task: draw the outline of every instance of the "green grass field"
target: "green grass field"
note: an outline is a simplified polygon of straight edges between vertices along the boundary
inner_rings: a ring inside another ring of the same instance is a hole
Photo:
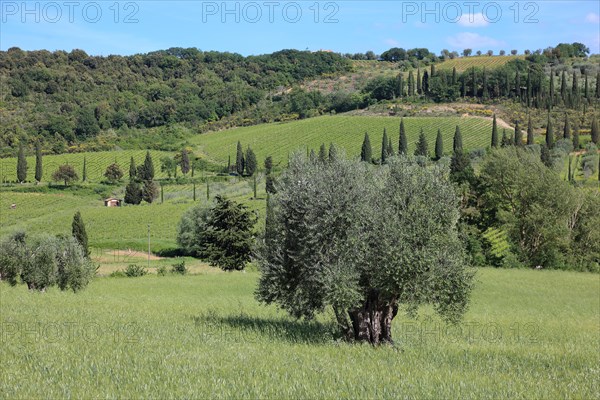
[[[394,323],[395,347],[373,348],[367,345],[354,345],[336,341],[330,316],[321,317],[315,324],[294,320],[272,307],[259,306],[252,296],[258,274],[209,272],[185,277],[97,278],[79,295],[52,289],[45,293],[29,293],[24,286],[12,287],[0,282],[0,323],[3,329],[0,350],[0,398],[323,398],[474,398],[599,399],[599,278],[594,274],[547,271],[480,269],[471,305],[462,325],[448,328],[426,308],[416,322],[399,314]]]
[[[116,150],[114,151],[93,152],[53,155],[47,155],[43,156],[43,177],[42,181],[47,182],[52,181],[52,175],[60,165],[67,164],[72,165],[81,180],[83,176],[83,172],[84,156],[86,160],[86,172],[88,181],[97,182],[104,180],[104,174],[108,166],[116,162],[120,167],[126,177],[129,170],[130,160],[133,155],[136,165],[142,164],[146,155],[146,151],[138,150]],[[16,157],[0,159],[0,180],[16,181]],[[155,151],[151,151],[151,155],[155,164],[155,173],[157,178],[162,178],[167,176],[160,171],[160,158],[165,155],[173,156],[173,153]],[[33,182],[35,174],[35,156],[27,156],[28,170],[27,180]]]
[[[374,157],[379,157],[383,131],[385,127],[397,151],[398,145],[400,117],[339,116],[324,116],[291,122],[260,125],[207,133],[190,138],[190,143],[197,145],[197,150],[220,163],[227,163],[229,155],[235,161],[237,141],[241,142],[244,148],[251,146],[261,163],[269,155],[273,156],[275,162],[286,162],[289,153],[299,150],[306,151],[307,147],[318,152],[320,144],[324,143],[328,146],[330,142],[343,149],[350,158],[359,156],[365,131],[369,133]],[[445,153],[451,154],[453,137],[456,125],[460,126],[465,149],[479,148],[488,146],[491,138],[491,119],[479,118],[444,117],[406,117],[404,120],[409,143],[409,152],[413,152],[422,127],[428,139],[430,152],[433,156],[437,128],[441,129],[443,136]]]
[[[522,59],[526,56],[520,55],[514,56],[510,55],[500,56],[492,56],[483,55],[479,56],[473,56],[450,59],[436,65],[436,68],[443,70],[451,70],[456,67],[457,72],[463,72],[473,67],[478,68],[484,68],[491,69],[500,67],[512,60],[518,59]]]

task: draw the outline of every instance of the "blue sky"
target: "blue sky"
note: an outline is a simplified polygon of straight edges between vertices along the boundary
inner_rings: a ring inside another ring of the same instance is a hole
[[[244,54],[261,54],[289,48],[314,50],[325,49],[345,53],[374,51],[378,54],[392,47],[426,47],[438,54],[443,49],[461,51],[465,48],[493,52],[544,48],[563,42],[583,42],[594,53],[600,53],[600,4],[599,0],[583,1],[438,1],[247,1],[233,2],[211,1],[86,1],[66,0],[29,2],[0,0],[0,50],[16,46],[25,50],[44,49],[52,50],[81,48],[90,54],[98,55],[142,53],[172,47],[195,47],[205,50],[229,51]]]

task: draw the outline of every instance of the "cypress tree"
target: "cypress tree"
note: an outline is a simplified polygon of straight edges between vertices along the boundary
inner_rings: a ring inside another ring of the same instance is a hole
[[[407,155],[408,153],[408,147],[407,138],[403,121],[403,119],[402,118],[400,123],[399,144],[399,155]]]
[[[20,143],[18,152],[17,169],[17,178],[18,182],[22,183],[26,181],[27,175],[27,169],[28,171],[27,161],[25,157],[24,147],[22,143],[21,145]]]
[[[391,136],[388,140],[387,150],[388,156],[389,157],[395,156],[394,155],[394,151]]]
[[[451,83],[453,86],[456,85],[457,81],[457,74],[456,67],[453,67],[451,82]]]
[[[534,133],[532,123],[531,115],[530,114],[528,119],[527,134],[527,145],[533,145],[534,143]]]
[[[489,96],[487,80],[487,71],[485,67],[484,66],[483,73],[483,91],[482,95],[484,100],[488,99]]]
[[[599,139],[600,134],[599,132],[598,121],[596,117],[592,117],[591,134],[591,141],[598,146],[600,137]]]
[[[574,73],[573,71],[572,88],[572,94],[574,98],[578,98],[579,97],[579,93],[578,76],[575,71]]]
[[[254,175],[253,180],[253,193],[254,199],[257,199],[257,179],[256,175]]]
[[[194,181],[193,186],[193,200],[195,203],[196,199],[196,186]]]
[[[452,155],[450,165],[450,177],[451,181],[461,184],[466,182],[470,184],[474,178],[474,173],[473,169],[471,165],[470,157],[464,152],[460,151]]]
[[[79,211],[77,211],[73,217],[72,226],[72,235],[75,239],[81,246],[83,250],[85,257],[89,257],[90,251],[89,253],[88,238],[83,220]]]
[[[83,165],[82,178],[82,182],[86,182],[87,180],[87,161],[85,156],[84,155]],[[116,165],[116,159],[114,164]]]
[[[552,68],[550,71],[550,85],[549,92],[550,90],[549,97],[550,95],[550,100],[549,102],[550,106],[554,105],[555,97],[554,78],[554,74]]]
[[[567,89],[566,74],[564,70],[561,75],[561,98],[563,103],[566,103],[567,101]]]
[[[414,95],[414,88],[415,90],[414,81],[414,76],[412,71],[413,70],[409,71],[408,80],[408,95],[409,97]]]
[[[517,119],[515,122],[514,142],[514,144],[517,146],[522,146],[523,144],[522,138],[522,134],[521,130],[519,126],[519,122]]]
[[[397,78],[398,82],[398,86],[397,88],[399,95],[399,97],[403,97],[404,93],[404,85],[402,73],[400,73]]]
[[[364,141],[363,142],[361,152],[361,161],[368,162],[372,162],[372,150],[368,133],[365,133]]]
[[[520,74],[518,69],[516,70],[515,81],[515,95],[519,100],[521,96],[520,79]]]
[[[417,90],[417,94],[422,94],[422,86],[420,70],[418,67],[417,72],[417,78],[416,84]]]
[[[387,163],[386,162],[388,154],[388,138],[386,129],[384,128],[382,140],[381,149],[381,164]]]
[[[324,143],[322,143],[319,150],[318,159],[322,164],[326,163],[328,156],[326,147]]]
[[[159,189],[156,184],[153,180],[145,180],[143,184],[142,191],[142,199],[148,203],[151,203],[158,197],[159,193]]]
[[[422,79],[422,90],[424,95],[427,95],[429,91],[429,76],[427,71],[424,71]],[[432,66],[433,68],[433,63]]]
[[[151,156],[149,151],[147,151],[143,166],[143,176],[139,178],[145,181],[151,181],[153,180],[155,175],[154,166]]]
[[[253,150],[249,147],[248,146],[246,153],[245,162],[246,174],[249,176],[253,176],[257,169],[258,165],[257,159],[255,154]]]
[[[514,143],[513,139],[507,135],[506,129],[503,129],[503,133],[501,143],[501,147],[507,147],[513,145]]]
[[[552,161],[550,153],[547,145],[546,144],[542,144],[541,149],[540,158],[542,162],[546,167],[551,168],[552,166]]]
[[[124,200],[126,204],[137,205],[141,203],[142,199],[142,192],[141,188],[139,184],[136,180],[131,180],[128,184],[125,189],[125,193]]]
[[[337,150],[333,143],[330,143],[328,155],[329,162],[333,162],[333,161],[337,160],[338,156],[337,154]]]
[[[38,183],[41,182],[43,175],[42,156],[41,147],[39,142],[37,142],[36,145],[36,156],[35,175],[35,179]]]
[[[498,144],[498,140],[497,123],[496,116],[494,113],[493,117],[492,132],[491,146],[494,148],[498,148],[499,142]]]
[[[573,138],[572,140],[574,149],[576,150],[579,149],[580,145],[579,132],[579,127],[577,123],[578,122],[575,122],[573,128]]]
[[[309,155],[309,159],[312,163],[316,163],[317,161],[317,157],[314,151],[314,149],[311,149]]]
[[[438,160],[442,158],[443,156],[443,140],[441,132],[441,131],[438,127],[438,129],[435,146],[435,159]]]
[[[182,173],[185,175],[190,171],[190,162],[188,154],[187,149],[183,148],[181,152],[180,168]]]
[[[554,142],[554,137],[551,119],[549,114],[548,116],[546,131],[546,138],[545,136],[546,141],[546,145],[550,150],[553,146]]]
[[[239,176],[242,176],[244,172],[245,163],[243,151],[240,141],[239,140],[237,144],[236,165],[236,171]]]
[[[416,156],[421,156],[428,157],[428,144],[423,129],[421,128],[419,137],[416,148],[414,154]]]
[[[472,97],[477,97],[477,89],[476,76],[475,67],[472,67]]]
[[[210,200],[210,188],[209,181],[210,180],[206,179],[206,199],[209,200]]]
[[[165,203],[164,202],[164,194],[163,185],[164,184],[160,183],[160,192],[161,204]],[[194,186],[193,200],[195,201],[195,188]]]
[[[458,125],[456,127],[454,136],[453,141],[453,152],[462,152],[463,148],[462,137],[460,129]]]
[[[584,90],[584,95],[587,101],[588,100],[589,102],[589,86],[588,77],[587,73],[585,73]]]
[[[571,137],[571,130],[567,112],[566,114],[565,112],[565,119],[563,131],[563,138],[566,139],[570,139]]]
[[[231,171],[231,157],[232,156],[228,155],[228,160],[227,171],[228,175]]]
[[[598,99],[600,99],[600,71],[599,71],[596,76],[595,96]]]
[[[130,160],[129,173],[129,179],[132,180],[136,179],[137,171],[135,163],[133,156],[132,156]]]

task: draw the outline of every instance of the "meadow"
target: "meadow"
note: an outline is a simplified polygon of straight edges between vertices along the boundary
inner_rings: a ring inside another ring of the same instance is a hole
[[[416,321],[399,314],[394,321],[395,346],[374,347],[337,341],[329,312],[314,322],[295,321],[273,307],[260,306],[253,297],[257,273],[226,273],[208,268],[198,275],[131,278],[96,278],[83,292],[76,294],[51,289],[46,293],[29,293],[24,286],[12,287],[0,282],[0,322],[3,330],[0,351],[0,398],[132,398],[491,398],[599,398],[598,378],[600,358],[598,328],[600,282],[596,274],[551,271],[478,269],[477,282],[472,298],[472,304],[461,326],[447,326],[425,308]]]
[[[463,57],[446,60],[436,66],[437,69],[444,70],[452,70],[454,67],[460,73],[474,67],[477,68],[483,68],[492,69],[500,67],[512,60],[519,59],[524,59],[525,55],[518,55],[514,56],[510,55],[500,56],[492,56],[483,55],[479,56],[475,56]]]
[[[379,157],[383,132],[385,128],[397,152],[398,144],[400,117],[349,116],[324,116],[285,123],[277,123],[230,129],[225,131],[202,134],[191,138],[189,142],[196,146],[198,151],[216,162],[227,164],[229,155],[234,163],[237,141],[241,142],[244,148],[250,146],[255,152],[260,162],[270,154],[276,163],[287,162],[288,155],[294,151],[312,149],[318,152],[320,145],[334,143],[338,148],[343,149],[348,157],[355,157],[359,155],[365,132],[369,133],[374,157]],[[409,153],[413,153],[422,127],[429,143],[429,152],[433,154],[437,129],[441,129],[443,137],[445,154],[451,155],[452,141],[456,126],[460,126],[464,147],[468,150],[487,147],[491,141],[492,119],[480,118],[439,117],[405,117],[404,121],[409,145]]]

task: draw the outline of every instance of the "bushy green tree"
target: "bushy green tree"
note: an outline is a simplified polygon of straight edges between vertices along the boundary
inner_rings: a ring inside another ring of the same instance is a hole
[[[180,164],[180,168],[182,173],[185,175],[190,171],[191,165],[190,167],[190,162],[188,152],[186,148],[183,148],[181,151]]]
[[[152,203],[158,196],[159,194],[159,189],[156,183],[152,180],[147,180],[143,182],[142,191],[142,199],[148,203]]]
[[[113,163],[106,168],[104,175],[108,182],[113,183],[120,181],[123,176],[123,173],[121,169],[118,164],[114,163]]]
[[[52,177],[55,182],[64,182],[64,185],[67,186],[72,182],[77,180],[78,176],[74,169],[71,165],[66,164],[61,166],[53,173]]]
[[[142,199],[142,190],[140,184],[135,180],[130,180],[125,189],[124,203],[128,204],[137,205],[141,203]]]
[[[341,334],[347,339],[379,344],[392,342],[392,321],[401,306],[415,313],[419,304],[430,303],[446,319],[457,322],[467,306],[471,284],[471,275],[466,269],[468,264],[456,228],[458,216],[458,199],[443,167],[423,168],[406,160],[388,159],[389,169],[372,169],[361,163],[339,159],[322,167],[314,165],[303,157],[295,156],[281,179],[278,194],[270,198],[265,232],[256,251],[261,275],[256,295],[259,300],[268,304],[276,304],[296,317],[312,318],[327,307],[333,309]]]
[[[179,225],[177,241],[182,248],[190,254],[206,259],[213,265],[227,271],[244,269],[246,263],[250,261],[254,241],[253,228],[256,221],[254,214],[242,205],[217,194],[215,205],[210,209],[195,207],[184,214]]]

